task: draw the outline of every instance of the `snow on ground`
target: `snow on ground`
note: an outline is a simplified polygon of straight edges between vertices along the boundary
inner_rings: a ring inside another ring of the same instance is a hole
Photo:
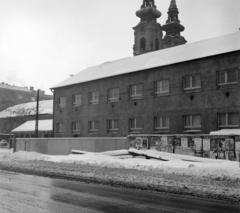
[[[154,159],[147,159],[143,156],[135,156],[129,155],[128,150],[117,150],[108,152],[98,153],[84,152],[84,154],[71,154],[67,156],[58,156],[48,155],[32,152],[20,151],[12,154],[11,158],[15,160],[39,160],[55,162],[72,163],[82,165],[91,165],[103,167],[113,168],[117,168],[134,169],[148,171],[150,172],[155,170],[160,171],[171,174],[176,173],[180,175],[188,175],[198,177],[207,177],[211,179],[221,178],[222,179],[240,180],[240,173],[239,162],[228,161],[224,160],[219,160],[207,159],[189,156],[179,155],[169,153],[165,153],[151,150],[147,151],[129,150],[137,153],[144,154],[155,157],[160,156],[164,159],[169,161],[165,161]]]

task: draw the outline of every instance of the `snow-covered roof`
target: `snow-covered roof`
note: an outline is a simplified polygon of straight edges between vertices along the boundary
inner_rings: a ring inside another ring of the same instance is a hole
[[[240,135],[240,129],[222,129],[222,130],[210,132],[210,135]]]
[[[91,81],[113,76],[144,70],[152,68],[165,66],[168,65],[202,58],[240,50],[240,32],[196,42],[178,46],[171,48],[166,49],[152,52],[134,57],[126,58],[110,62],[106,62],[102,64],[95,66],[90,67],[80,72],[58,84],[51,88],[52,89],[75,84]]]
[[[16,128],[12,130],[12,133],[17,132],[34,132],[35,130],[35,120],[30,120],[32,121],[28,121]],[[53,120],[51,119],[47,120],[39,120],[38,123],[38,131],[52,131],[52,128]]]
[[[30,103],[26,103],[13,106],[6,109],[1,112],[0,113],[0,118],[13,117],[29,115],[35,115],[36,113],[36,102],[28,102]],[[53,114],[53,100],[47,100],[45,101],[39,101],[39,114]]]
[[[32,91],[26,87],[22,87],[10,85],[6,84],[0,83],[0,88],[11,90],[14,90],[27,92],[31,93]]]

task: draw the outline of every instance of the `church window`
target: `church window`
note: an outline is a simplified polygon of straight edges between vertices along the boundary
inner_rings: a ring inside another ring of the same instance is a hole
[[[156,39],[156,50],[159,50],[159,41],[160,40]]]
[[[141,38],[140,44],[140,48],[141,50],[145,50],[146,44],[146,39],[145,38]]]

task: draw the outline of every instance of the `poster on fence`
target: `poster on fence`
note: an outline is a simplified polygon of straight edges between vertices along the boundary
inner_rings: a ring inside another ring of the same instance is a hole
[[[201,151],[202,149],[202,138],[194,138],[194,142],[195,148],[197,151]]]
[[[208,137],[207,139],[203,139],[203,150],[206,151],[210,151],[210,140]]]
[[[187,149],[188,147],[188,138],[181,138],[181,148],[183,149]]]

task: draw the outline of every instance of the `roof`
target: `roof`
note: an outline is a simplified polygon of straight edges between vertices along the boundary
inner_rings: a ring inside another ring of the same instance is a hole
[[[35,120],[30,120],[32,121],[28,121],[16,128],[12,130],[12,133],[17,132],[34,132],[35,130]],[[52,128],[53,120],[51,119],[47,120],[39,120],[38,123],[38,131],[52,131]]]
[[[27,92],[31,93],[32,91],[26,87],[22,87],[10,85],[6,84],[0,83],[0,88],[7,89],[7,90],[11,90],[20,91]]]
[[[240,129],[222,129],[222,130],[210,132],[210,135],[240,135]]]
[[[108,62],[95,66],[90,67],[80,72],[58,84],[51,88],[53,89],[62,87],[91,81],[109,77],[130,73],[144,70],[157,67],[162,67],[164,66],[188,61],[207,57],[240,50],[240,32],[196,42],[182,45],[170,48],[152,52],[133,57],[126,58],[110,62]]]
[[[28,102],[30,103],[26,103],[13,106],[6,109],[0,112],[0,118],[15,117],[29,115],[35,115],[36,113],[36,102]],[[53,100],[47,100],[45,101],[39,101],[39,114],[53,114]]]

